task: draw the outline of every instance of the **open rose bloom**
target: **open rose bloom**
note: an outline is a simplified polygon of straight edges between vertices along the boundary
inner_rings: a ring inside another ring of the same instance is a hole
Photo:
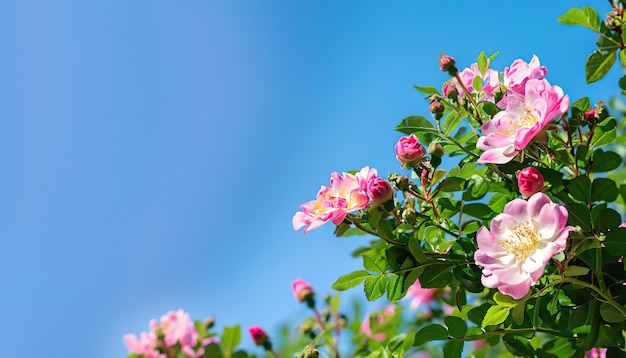
[[[482,282],[485,287],[496,288],[501,292],[517,299],[524,297],[543,274],[546,265],[554,255],[564,250],[569,233],[574,227],[565,226],[569,214],[563,206],[553,203],[548,196],[542,193],[536,193],[527,200],[515,199],[506,205],[503,213],[497,216],[492,220],[490,230],[483,226],[477,231],[477,241],[479,249],[475,253],[474,257],[477,264],[483,266]]]

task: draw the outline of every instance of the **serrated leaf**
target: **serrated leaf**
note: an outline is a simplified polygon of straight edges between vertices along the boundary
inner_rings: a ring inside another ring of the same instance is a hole
[[[586,80],[587,84],[593,83],[604,77],[609,71],[612,67],[615,62],[616,58],[616,50],[614,49],[606,50],[608,49],[597,49],[593,51],[587,59],[585,66],[585,70]]]
[[[493,325],[498,325],[504,322],[508,318],[511,308],[512,307],[508,307],[496,305],[497,306],[491,306],[487,311],[485,315],[481,324],[482,327]]]
[[[388,300],[394,302],[399,300],[404,297],[407,291],[404,288],[404,280],[406,276],[403,272],[402,274],[391,274],[387,281],[386,294]]]
[[[345,275],[340,277],[333,283],[332,288],[339,291],[343,291],[347,289],[351,288],[359,284],[368,277],[371,275],[365,270],[358,270]]]
[[[415,335],[415,339],[413,345],[415,346],[419,346],[423,344],[431,341],[440,340],[446,340],[448,337],[448,333],[447,329],[442,326],[438,324],[432,324],[427,326],[426,326],[419,330]]]
[[[363,264],[365,269],[374,272],[380,273],[386,271],[386,260],[382,257],[376,253],[371,251],[367,252],[363,255]]]
[[[396,126],[395,130],[402,132],[406,134],[410,134],[415,132],[422,128],[434,128],[434,126],[429,120],[422,116],[410,116],[403,118],[401,122]]]
[[[377,275],[375,276],[370,276],[365,279],[364,284],[364,290],[366,297],[368,301],[373,301],[383,296],[385,292],[386,284],[386,275]]]

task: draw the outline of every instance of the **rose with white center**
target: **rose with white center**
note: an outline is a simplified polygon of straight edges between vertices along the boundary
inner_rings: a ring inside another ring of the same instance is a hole
[[[552,202],[548,196],[542,193],[536,193],[527,200],[515,199],[506,205],[503,213],[498,215],[492,220],[490,230],[483,226],[477,232],[478,249],[474,256],[476,264],[483,266],[482,282],[485,287],[496,288],[502,293],[517,299],[524,297],[530,289],[543,275],[545,267],[552,257],[564,250],[569,232],[575,228],[566,225],[568,213],[565,207]]]

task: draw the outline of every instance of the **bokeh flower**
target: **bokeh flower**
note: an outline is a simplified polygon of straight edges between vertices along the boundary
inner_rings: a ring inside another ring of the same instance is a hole
[[[294,280],[292,284],[292,291],[294,296],[299,302],[303,302],[314,296],[314,292],[310,284],[302,278],[297,278],[299,279]]]
[[[257,346],[261,346],[266,344],[267,341],[268,343],[269,338],[268,334],[258,325],[254,325],[249,328],[249,332],[252,339]]]
[[[492,220],[490,230],[483,226],[477,232],[478,249],[475,253],[474,257],[477,264],[483,267],[481,281],[485,287],[496,288],[502,293],[517,299],[524,297],[543,274],[546,265],[554,255],[563,251],[570,231],[575,228],[566,225],[568,214],[566,208],[551,201],[548,196],[542,193],[536,193],[527,200],[515,199],[506,205],[503,213],[498,215]]]
[[[411,299],[410,308],[414,310],[418,308],[422,304],[427,304],[433,300],[434,296],[438,289],[432,288],[422,288],[419,280],[416,280],[408,289],[404,299]]]

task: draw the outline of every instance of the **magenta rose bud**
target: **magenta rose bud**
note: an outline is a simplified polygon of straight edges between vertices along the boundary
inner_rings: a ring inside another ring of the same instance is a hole
[[[258,325],[254,325],[249,328],[249,332],[252,338],[252,339],[257,346],[262,346],[266,344],[269,340],[269,337],[265,331]]]
[[[410,134],[409,136],[404,136],[400,138],[394,147],[397,159],[405,168],[410,168],[412,164],[417,162],[421,160],[424,156],[426,152],[425,148],[420,144],[418,140],[414,134]]]
[[[596,108],[594,108],[592,109],[584,112],[584,118],[586,121],[590,121],[593,118],[597,116],[597,113]]]
[[[376,177],[368,182],[367,191],[368,196],[372,201],[370,205],[373,207],[375,207],[384,203],[391,199],[393,196],[393,191],[390,184],[384,179],[379,177]]]
[[[439,66],[442,71],[447,72],[452,76],[456,75],[457,70],[455,66],[455,61],[453,57],[446,55],[441,55],[439,59]]]
[[[303,302],[311,300],[314,296],[314,292],[312,288],[309,283],[299,277],[298,279],[294,280],[292,284],[292,291],[295,297],[299,302]]]
[[[527,198],[536,193],[542,189],[544,185],[544,178],[538,170],[533,167],[528,167],[518,172],[518,184],[519,190],[523,197]]]

